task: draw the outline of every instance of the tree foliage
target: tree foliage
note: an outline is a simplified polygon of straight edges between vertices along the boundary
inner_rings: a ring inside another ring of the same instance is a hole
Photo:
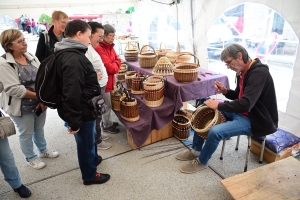
[[[43,22],[45,20],[49,25],[51,22],[51,17],[45,14],[42,14],[39,18],[39,22]]]

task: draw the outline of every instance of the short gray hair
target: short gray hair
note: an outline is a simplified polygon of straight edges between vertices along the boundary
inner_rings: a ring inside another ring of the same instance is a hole
[[[246,63],[250,60],[250,58],[246,49],[242,46],[238,44],[231,44],[231,45],[225,48],[222,52],[220,56],[222,62],[223,61],[224,61],[226,57],[231,57],[235,59],[237,59],[238,53],[241,52],[242,54],[242,58],[245,64]]]
[[[105,24],[104,26],[103,24],[104,32],[104,36],[106,36],[110,34],[110,33],[114,33],[115,35],[116,30],[113,26],[109,24]]]

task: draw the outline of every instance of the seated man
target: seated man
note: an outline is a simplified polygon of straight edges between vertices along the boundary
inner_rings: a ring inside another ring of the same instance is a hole
[[[235,90],[228,89],[220,82],[216,81],[215,86],[216,90],[232,101],[225,103],[219,103],[212,99],[210,99],[204,102],[208,107],[215,110],[218,109],[226,118],[226,122],[214,126],[209,130],[205,144],[204,143],[204,139],[200,137],[195,133],[193,140],[192,149],[181,153],[175,157],[179,160],[191,160],[193,161],[181,167],[181,172],[186,173],[193,173],[206,168],[209,160],[217,148],[220,141],[230,137],[248,134],[252,134],[257,137],[260,136],[264,136],[276,132],[278,124],[278,118],[277,103],[274,84],[268,66],[261,63],[259,59],[252,60],[249,56],[245,48],[237,44],[232,44],[224,49],[221,55],[221,60],[224,61],[228,69],[234,70],[237,74],[237,85]]]

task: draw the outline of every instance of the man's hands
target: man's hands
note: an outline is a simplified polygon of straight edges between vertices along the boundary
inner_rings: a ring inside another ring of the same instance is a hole
[[[227,95],[227,90],[223,84],[224,83],[218,82],[220,81],[215,81],[215,89],[219,92],[225,95],[226,93]]]
[[[218,109],[218,105],[219,103],[213,99],[209,99],[203,103],[205,104],[205,105],[210,108],[214,110]]]

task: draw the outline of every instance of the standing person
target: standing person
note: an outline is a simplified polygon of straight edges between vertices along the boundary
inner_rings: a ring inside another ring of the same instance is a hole
[[[46,31],[46,29],[45,24],[44,26],[41,22],[37,22],[37,26],[38,38],[39,36],[39,35],[45,31]]]
[[[92,110],[87,101],[96,96],[101,94],[100,86],[97,79],[97,75],[91,63],[85,55],[85,54],[90,43],[91,32],[91,28],[86,22],[79,20],[73,20],[68,23],[65,30],[65,37],[62,41],[55,44],[55,52],[70,48],[75,49],[79,52],[73,52],[71,51],[62,53],[56,60],[58,81],[62,92],[62,103],[58,105],[57,110],[59,115],[64,121],[68,123],[69,129],[69,133],[74,135],[76,141],[77,147],[78,160],[84,185],[99,184],[104,183],[110,179],[110,174],[96,173],[97,166],[102,160],[97,153],[97,147],[95,141],[95,118],[92,113]]]
[[[103,41],[104,31],[104,29],[102,25],[97,22],[88,22],[88,24],[91,28],[91,45],[88,46],[88,49],[86,53],[87,58],[89,59],[97,73],[98,77],[98,81],[100,85],[101,89],[101,94],[105,94],[105,90],[108,79],[108,76],[106,70],[100,56],[99,55],[94,49],[99,43]],[[101,135],[101,128],[100,124],[102,120],[102,117],[98,117],[96,120],[96,139],[97,149],[100,150],[104,150],[108,149],[112,147],[112,143],[104,142],[110,137],[103,135]]]
[[[22,27],[23,32],[26,31],[26,18],[23,14],[20,18],[20,23]]]
[[[106,69],[108,76],[108,81],[106,86],[104,98],[106,103],[108,107],[107,111],[102,117],[103,121],[102,125],[103,127],[103,131],[109,132],[112,133],[118,133],[119,129],[117,128],[118,124],[117,122],[112,122],[111,115],[112,106],[111,103],[111,94],[110,92],[114,89],[115,79],[114,81],[115,74],[117,74],[120,69],[121,63],[121,61],[114,49],[114,43],[115,33],[116,31],[114,27],[108,24],[106,24],[102,27],[104,27],[104,36],[103,40],[99,45],[95,47],[95,49],[101,57],[102,60]]]
[[[264,136],[276,132],[278,124],[278,116],[276,96],[273,80],[267,65],[261,63],[261,61],[257,58],[253,60],[249,57],[248,53],[245,48],[237,44],[232,44],[224,49],[221,54],[221,60],[224,61],[226,66],[237,73],[237,84],[235,90],[228,89],[220,82],[216,81],[215,86],[216,90],[232,101],[225,103],[219,103],[212,99],[210,99],[204,102],[208,107],[215,110],[218,109],[225,117],[227,122],[216,125],[209,130],[205,144],[204,143],[204,139],[195,134],[193,140],[192,149],[179,154],[175,157],[179,160],[192,160],[192,162],[181,167],[181,172],[186,173],[193,173],[206,168],[209,160],[217,148],[220,141],[230,137],[252,133],[255,137]]]
[[[26,19],[26,29],[29,34],[31,33],[31,22],[28,16]]]
[[[43,34],[40,34],[35,55],[37,56],[40,62],[41,62],[50,55],[54,54],[54,44],[57,42],[61,41],[64,37],[64,32],[66,25],[67,24],[69,20],[68,15],[61,11],[53,11],[52,16],[52,25],[48,32],[47,30],[43,31]],[[41,29],[41,28],[42,27],[38,28]]]
[[[31,26],[33,30],[32,29],[33,35],[38,34],[37,31],[37,29],[34,19],[32,19]]]
[[[2,32],[0,38],[1,44],[6,53],[4,57],[0,57],[0,66],[1,68],[0,79],[3,84],[4,88],[1,94],[1,107],[13,120],[18,130],[18,136],[21,149],[26,158],[27,164],[35,169],[40,169],[46,166],[45,162],[39,160],[33,149],[33,141],[35,144],[38,151],[39,157],[45,157],[54,158],[58,156],[58,152],[49,150],[44,135],[44,127],[46,116],[46,107],[36,99],[35,85],[36,75],[40,63],[36,57],[27,52],[27,43],[22,33],[18,30],[13,29],[9,29]],[[38,117],[37,111],[41,112]]]

